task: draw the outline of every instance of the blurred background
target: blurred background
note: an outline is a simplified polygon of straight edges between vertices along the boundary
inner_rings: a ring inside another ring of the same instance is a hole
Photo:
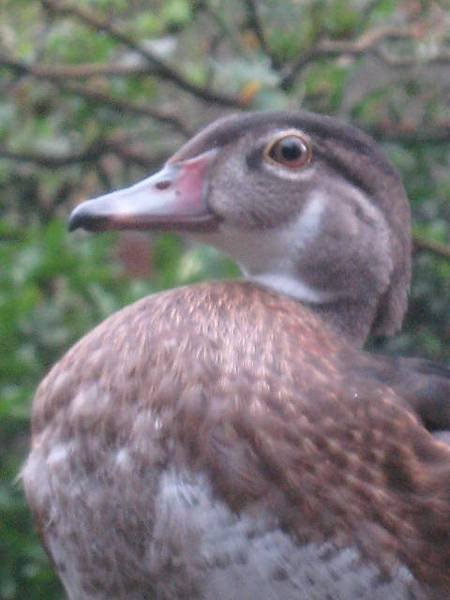
[[[447,1],[387,0],[1,0],[0,12],[0,600],[63,597],[35,534],[17,476],[28,448],[30,408],[33,390],[50,366],[71,344],[109,314],[147,293],[203,279],[235,276],[238,270],[229,260],[210,249],[187,244],[173,235],[68,235],[66,219],[76,202],[134,181],[154,171],[180,145],[205,123],[230,112],[260,109],[306,109],[334,115],[359,126],[375,137],[402,174],[414,212],[414,278],[404,332],[393,340],[372,340],[371,350],[424,357],[450,363],[450,18]]]

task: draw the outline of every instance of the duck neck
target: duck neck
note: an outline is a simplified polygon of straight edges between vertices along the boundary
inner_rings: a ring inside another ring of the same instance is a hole
[[[359,348],[364,345],[370,333],[374,314],[374,307],[348,299],[343,299],[333,302],[320,304],[302,303],[307,305],[309,309],[323,320],[327,322],[339,335],[344,336],[349,340],[351,344]]]
[[[375,304],[370,301],[348,297],[341,293],[336,293],[330,290],[319,290],[303,282],[299,278],[294,279],[278,275],[260,274],[246,277],[251,281],[274,291],[279,294],[285,295],[294,298],[325,322],[336,332],[348,339],[351,344],[357,347],[362,347],[367,339],[370,333],[376,310]]]

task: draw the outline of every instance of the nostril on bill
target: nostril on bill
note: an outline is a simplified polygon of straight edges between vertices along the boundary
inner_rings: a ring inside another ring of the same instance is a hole
[[[164,190],[171,186],[171,181],[167,180],[163,181],[161,181],[156,183],[155,186],[158,190]]]

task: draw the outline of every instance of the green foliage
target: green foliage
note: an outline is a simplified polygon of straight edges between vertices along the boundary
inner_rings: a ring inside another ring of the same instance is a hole
[[[76,340],[117,309],[151,292],[204,279],[236,276],[237,268],[214,250],[191,245],[170,234],[152,237],[148,249],[151,277],[133,277],[120,257],[120,235],[67,234],[65,220],[72,206],[81,199],[132,182],[155,168],[198,127],[231,110],[282,108],[302,108],[338,115],[363,127],[376,136],[401,173],[411,200],[416,238],[449,247],[450,212],[449,137],[444,135],[449,112],[444,96],[449,76],[432,57],[440,43],[448,53],[449,31],[438,4],[391,0],[340,0],[290,1],[266,0],[254,2],[263,38],[244,0],[69,0],[49,4],[73,6],[75,10],[64,14],[29,0],[3,0],[1,11],[0,84],[0,490],[0,599],[9,600],[28,598],[61,599],[62,592],[38,543],[17,477],[28,449],[31,400],[37,385],[49,368]],[[414,279],[404,332],[390,341],[376,340],[372,344],[378,351],[415,355],[450,362],[449,282],[450,260],[418,246],[414,263]],[[366,51],[359,51],[368,34],[399,27],[406,29],[412,24],[418,25],[410,36],[394,36]],[[192,91],[143,56],[139,48],[147,48],[174,73],[201,91]],[[129,67],[130,72],[73,75],[72,67]],[[418,61],[412,68],[393,66],[382,56],[394,54],[394,58]],[[25,66],[67,69],[61,74],[26,73]],[[102,31],[78,13],[94,14],[106,24]],[[204,89],[233,100],[212,102],[201,95]],[[332,50],[342,43],[351,44],[356,52]],[[107,26],[120,30],[130,43],[117,38]],[[182,126],[167,121],[166,116],[177,117]]]

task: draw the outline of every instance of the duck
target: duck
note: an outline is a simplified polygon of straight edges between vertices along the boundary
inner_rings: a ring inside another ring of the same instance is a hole
[[[450,597],[450,445],[434,434],[447,429],[450,380],[447,370],[418,359],[395,359],[370,354],[362,348],[369,335],[391,335],[399,329],[406,308],[411,269],[410,208],[401,180],[377,144],[361,130],[328,116],[299,111],[271,111],[229,115],[204,128],[175,153],[159,172],[130,187],[80,203],[70,217],[70,228],[98,232],[113,230],[173,231],[228,253],[240,266],[243,279],[200,283],[150,295],[112,315],[71,348],[39,385],[33,404],[31,449],[21,476],[39,534],[70,600],[132,599],[273,600],[429,599]]]

